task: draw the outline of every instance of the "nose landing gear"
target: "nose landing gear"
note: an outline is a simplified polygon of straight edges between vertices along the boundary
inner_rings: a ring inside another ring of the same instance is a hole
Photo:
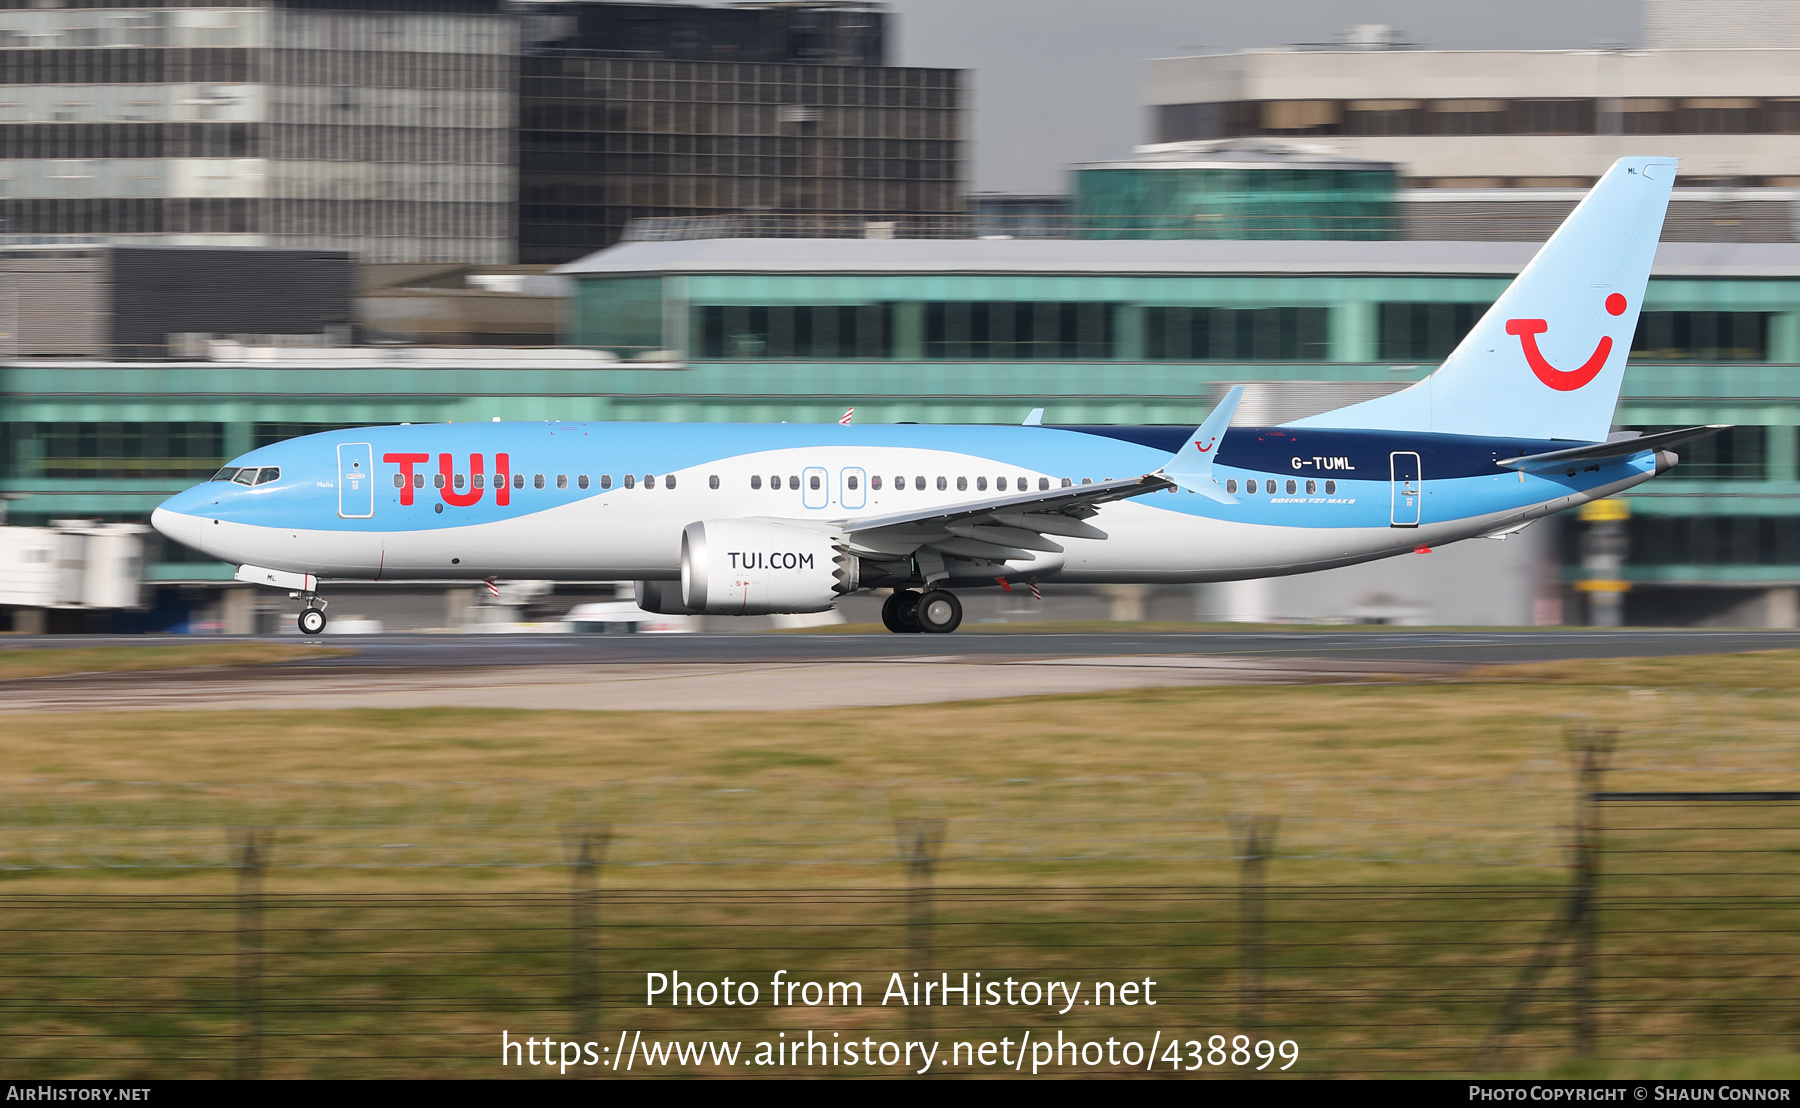
[[[307,604],[299,614],[297,621],[299,629],[304,635],[313,636],[322,634],[328,622],[324,609],[327,603],[315,595],[307,596]]]

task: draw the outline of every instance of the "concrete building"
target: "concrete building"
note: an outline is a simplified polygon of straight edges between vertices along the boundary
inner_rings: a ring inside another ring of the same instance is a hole
[[[1410,187],[1471,189],[1587,187],[1622,154],[1650,152],[1681,157],[1681,185],[1792,188],[1800,183],[1800,55],[1740,26],[1728,49],[1714,37],[1709,48],[1558,51],[1447,51],[1350,47],[1254,49],[1223,55],[1156,59],[1149,63],[1147,101],[1153,142],[1268,136],[1326,142],[1343,155],[1397,163]],[[1669,33],[1654,41],[1687,41]]]
[[[347,250],[369,262],[511,262],[515,251],[517,22],[496,0],[256,0],[233,5],[110,0],[90,6],[0,0],[0,181],[0,231],[15,245],[55,241],[224,246],[280,246]]]

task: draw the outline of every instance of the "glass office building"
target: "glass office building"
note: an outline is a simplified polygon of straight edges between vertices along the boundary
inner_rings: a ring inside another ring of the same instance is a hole
[[[89,241],[128,244],[276,246],[343,249],[374,262],[511,262],[514,248],[517,21],[495,0],[262,0],[230,7],[110,0],[97,6],[43,6],[28,0],[0,0],[0,182],[0,218],[10,242]]]
[[[1137,157],[1125,161],[1079,165],[1072,171],[1075,233],[1084,238],[1325,239],[1389,239],[1401,237],[1397,168],[1392,164],[1321,153],[1281,144],[1176,143],[1141,148]]]
[[[855,6],[747,5],[727,9],[611,4],[555,4],[528,8],[520,82],[520,262],[564,263],[622,239],[633,221],[734,216],[768,217],[808,234],[865,233],[866,224],[954,225],[961,234],[964,213],[967,77],[963,71],[884,66],[883,13]]]

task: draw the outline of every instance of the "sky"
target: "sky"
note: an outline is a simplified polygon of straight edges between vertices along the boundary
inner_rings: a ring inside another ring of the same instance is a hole
[[[1121,157],[1146,140],[1142,93],[1146,58],[1222,52],[1246,47],[1329,41],[1336,32],[1352,24],[1388,23],[1422,46],[1451,49],[1583,49],[1605,44],[1637,45],[1640,40],[1637,0],[1095,0],[889,0],[892,64],[972,69],[971,190],[1030,193],[1065,192],[1065,169],[1070,163]]]

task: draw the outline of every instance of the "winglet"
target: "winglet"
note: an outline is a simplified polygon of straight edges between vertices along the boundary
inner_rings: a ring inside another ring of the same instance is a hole
[[[1244,392],[1244,386],[1233,387],[1183,445],[1159,471],[1162,475],[1182,487],[1209,497],[1222,503],[1237,503],[1236,498],[1226,493],[1212,475],[1212,468],[1226,431]]]
[[[1022,426],[1042,426],[1045,409],[1041,408],[1033,408],[1023,421]]]

